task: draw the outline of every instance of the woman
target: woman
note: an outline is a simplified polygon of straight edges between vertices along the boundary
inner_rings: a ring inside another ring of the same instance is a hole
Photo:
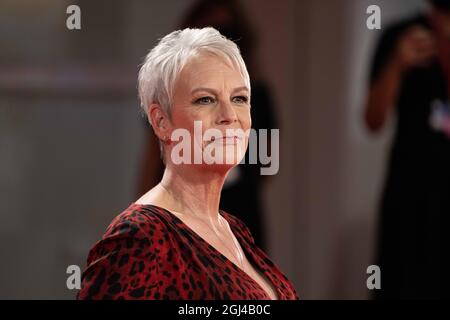
[[[253,130],[279,128],[279,124],[276,118],[276,105],[272,99],[271,88],[265,80],[256,56],[258,44],[258,39],[248,19],[249,15],[242,6],[241,0],[196,0],[186,11],[177,29],[213,27],[219,31],[225,37],[233,41],[238,45],[248,71],[252,75],[251,92],[251,104],[258,107],[251,110],[252,126]],[[222,189],[219,206],[224,210],[232,213],[249,227],[256,244],[264,250],[267,246],[264,218],[265,212],[262,205],[263,189],[265,184],[270,183],[271,176],[260,174],[263,163],[253,164],[239,164],[229,172]],[[155,150],[159,149],[158,140],[145,116],[142,122],[147,134],[138,175],[137,194],[140,196],[159,183],[162,178],[165,168],[161,160],[154,156]],[[269,143],[268,148],[268,154],[270,154],[271,146]]]
[[[228,172],[240,162],[248,144],[248,135],[229,134],[231,128],[248,132],[251,126],[250,107],[250,82],[248,73],[237,46],[213,28],[198,29],[186,29],[173,32],[162,39],[148,54],[139,74],[139,92],[142,106],[155,133],[160,140],[161,152],[166,168],[161,182],[145,194],[114,219],[101,240],[91,250],[88,259],[88,265],[83,274],[82,285],[78,298],[83,299],[299,299],[292,284],[255,243],[249,230],[241,221],[230,214],[219,209],[220,193]],[[179,132],[189,133],[189,139],[179,139]],[[200,162],[194,159],[199,150],[202,156]],[[181,143],[189,146],[179,152]],[[198,137],[198,127],[201,123],[201,138]],[[209,137],[211,131],[222,134]],[[218,160],[222,154],[221,161],[209,161],[211,157]]]

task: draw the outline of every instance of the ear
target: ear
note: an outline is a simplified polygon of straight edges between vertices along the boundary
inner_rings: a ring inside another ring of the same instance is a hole
[[[154,103],[148,106],[147,111],[148,118],[153,128],[155,133],[160,140],[165,140],[168,136],[170,139],[170,130],[171,128],[169,119],[167,114],[162,108],[159,104]]]

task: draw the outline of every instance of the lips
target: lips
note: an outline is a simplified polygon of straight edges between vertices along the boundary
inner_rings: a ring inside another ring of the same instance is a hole
[[[237,136],[225,136],[220,138],[212,137],[210,141],[211,142],[216,142],[226,144],[236,144],[241,138]]]

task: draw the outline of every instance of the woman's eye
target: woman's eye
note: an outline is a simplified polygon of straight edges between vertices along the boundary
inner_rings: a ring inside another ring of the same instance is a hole
[[[240,103],[240,104],[244,104],[248,102],[248,98],[245,96],[238,96],[233,98],[233,102]]]
[[[196,100],[195,101],[196,104],[204,104],[202,105],[213,103],[214,101],[215,100],[211,97],[202,97]]]

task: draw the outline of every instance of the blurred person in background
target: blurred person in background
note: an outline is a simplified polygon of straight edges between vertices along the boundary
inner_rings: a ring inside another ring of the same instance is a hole
[[[245,12],[237,0],[199,0],[188,11],[182,21],[180,28],[201,28],[210,26],[215,28],[227,38],[236,42],[240,48],[243,58],[252,77],[251,81],[252,85],[251,99],[253,107],[252,112],[252,126],[255,130],[264,129],[270,130],[276,128],[277,124],[271,92],[262,75],[257,63],[256,52],[257,45],[255,35],[246,17]],[[235,167],[228,176],[221,194],[221,208],[236,214],[251,230],[256,243],[263,249],[267,249],[267,242],[265,234],[264,213],[262,199],[262,192],[265,182],[271,178],[260,174],[261,164],[249,164],[248,162]],[[158,156],[158,141],[152,130],[148,126],[146,120],[147,132],[147,141],[142,162],[142,167],[138,183],[138,190],[139,196],[158,183],[162,176],[164,168]],[[270,154],[270,143],[268,149]]]
[[[165,168],[162,180],[114,219],[99,242],[91,249],[82,278],[82,284],[78,299],[220,299],[254,299],[258,300],[275,299],[287,300],[298,299],[296,291],[292,284],[261,248],[257,246],[248,227],[238,218],[220,208],[220,196],[226,177],[241,160],[248,146],[249,136],[230,136],[230,129],[248,131],[251,126],[251,89],[249,73],[236,44],[223,36],[216,30],[210,27],[201,29],[185,29],[172,32],[161,40],[148,54],[139,73],[139,93],[142,107],[159,141],[161,153]],[[223,155],[224,161],[209,163],[205,161],[205,149],[211,149]],[[189,142],[189,151],[183,150],[183,156],[188,157],[188,162],[175,162],[174,157],[180,154],[177,146]],[[205,138],[205,132],[211,128],[220,132],[220,137]],[[195,133],[195,121],[201,121],[202,125],[200,139]],[[181,131],[189,133],[176,143],[175,135]],[[193,160],[197,151],[202,155],[198,163]]]
[[[380,210],[376,262],[381,271],[381,290],[375,290],[374,298],[381,299],[449,298],[447,271],[444,261],[450,250],[449,232],[450,200],[450,111],[449,106],[450,78],[450,0],[429,0],[430,10],[426,13],[398,23],[384,31],[375,53],[370,76],[370,85],[365,112],[365,121],[369,131],[378,132],[394,111],[396,115],[396,127],[391,149]]]

